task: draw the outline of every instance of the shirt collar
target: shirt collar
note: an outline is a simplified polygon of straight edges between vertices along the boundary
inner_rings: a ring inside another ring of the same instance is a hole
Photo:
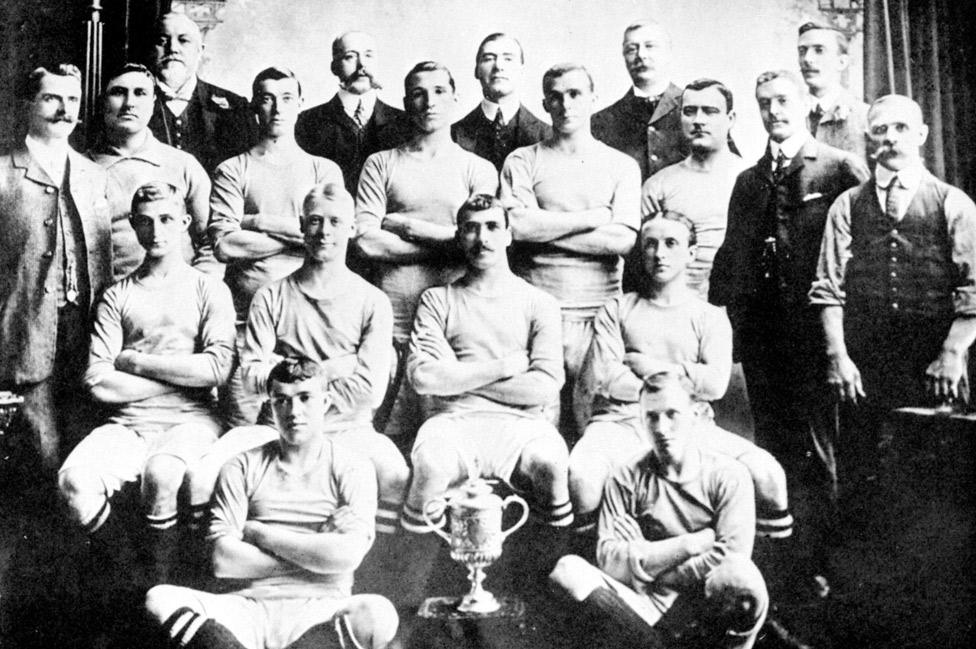
[[[146,129],[146,138],[142,146],[137,150],[128,154],[121,153],[117,147],[102,139],[92,151],[92,159],[96,162],[103,165],[107,162],[111,164],[124,159],[138,159],[156,166],[162,166],[160,155],[160,143],[148,129]]]
[[[354,117],[355,111],[361,100],[363,107],[363,114],[362,118],[364,123],[372,116],[377,98],[376,92],[372,89],[361,95],[354,94],[341,87],[338,92],[339,99],[342,104],[344,112],[350,117]]]
[[[60,183],[63,179],[68,153],[70,148],[66,140],[61,144],[51,146],[41,141],[28,134],[25,138],[26,147],[35,160],[54,182]]]
[[[800,151],[811,136],[808,131],[804,129],[799,131],[780,143],[769,140],[769,145],[771,157],[774,161],[781,150],[788,160],[792,160]]]
[[[179,89],[173,89],[164,82],[157,78],[156,83],[163,97],[164,101],[171,101],[176,100],[189,102],[192,98],[197,85],[197,77],[193,74]]]
[[[819,98],[812,95],[808,95],[808,104],[811,112],[815,110],[819,106],[823,115],[831,114],[837,108],[840,95],[839,90],[835,89],[826,93],[823,97]]]
[[[514,95],[501,98],[498,102],[493,102],[483,97],[480,106],[483,113],[489,121],[494,121],[497,111],[501,110],[503,123],[507,124],[514,118],[520,107],[520,99]]]
[[[666,82],[654,90],[660,90],[657,92],[647,92],[635,86],[632,86],[632,90],[635,96],[641,98],[647,98],[659,100],[664,93],[668,89],[669,82]]]
[[[882,165],[878,164],[875,168],[875,182],[877,187],[883,189],[887,189],[896,173],[902,187],[912,192],[916,191],[921,183],[925,170],[921,164],[913,164],[897,172],[888,169]]]

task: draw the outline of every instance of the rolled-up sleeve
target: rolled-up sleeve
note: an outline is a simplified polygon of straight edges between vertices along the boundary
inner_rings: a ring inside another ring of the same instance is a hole
[[[851,191],[846,191],[835,200],[828,213],[827,222],[822,240],[816,276],[808,294],[811,304],[818,306],[844,306],[846,299],[844,281],[847,265],[851,257]]]
[[[946,196],[944,207],[952,247],[951,254],[956,273],[956,284],[953,295],[954,310],[957,315],[972,316],[976,315],[976,205],[965,193],[953,187]]]
[[[360,175],[356,200],[356,222],[358,234],[380,228],[387,211],[387,183],[390,152],[379,152],[368,157],[364,164]]]

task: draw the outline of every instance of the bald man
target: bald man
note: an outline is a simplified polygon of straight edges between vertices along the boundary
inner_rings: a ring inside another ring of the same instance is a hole
[[[350,31],[335,39],[332,46],[331,72],[339,79],[339,91],[327,102],[304,111],[299,117],[296,127],[296,138],[300,146],[309,153],[335,161],[343,171],[347,189],[355,198],[361,169],[368,156],[381,150],[392,149],[404,143],[409,136],[403,112],[381,101],[376,94],[382,87],[376,78],[377,54],[375,39],[365,32]]]
[[[249,112],[247,99],[200,79],[197,75],[204,48],[202,35],[198,26],[183,13],[171,12],[162,16],[156,26],[154,46],[153,69],[156,80],[156,95],[152,117],[149,126],[156,138],[164,143],[192,154],[209,174],[224,160],[247,150],[256,140],[256,125]]]

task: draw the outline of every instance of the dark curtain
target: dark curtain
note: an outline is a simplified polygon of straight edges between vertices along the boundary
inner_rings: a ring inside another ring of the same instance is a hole
[[[906,94],[921,105],[930,132],[925,151],[926,165],[935,175],[964,190],[971,196],[976,196],[976,97],[973,92],[976,87],[976,25],[974,4],[968,0],[866,0],[864,7],[864,63],[865,97],[869,101],[888,93]]]

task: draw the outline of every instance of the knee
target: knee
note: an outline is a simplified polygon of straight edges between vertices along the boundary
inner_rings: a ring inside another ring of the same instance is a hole
[[[575,601],[583,601],[597,588],[603,584],[599,571],[593,565],[576,555],[565,555],[558,560],[549,576],[550,581],[567,592]]]
[[[180,595],[186,589],[170,585],[158,585],[149,589],[146,594],[144,606],[147,613],[150,618],[160,624],[164,623],[174,612],[183,607],[187,606],[186,598]]]
[[[347,626],[346,630],[353,635],[359,646],[375,649],[381,649],[392,641],[397,631],[399,620],[396,610],[392,603],[384,597],[377,595],[356,595],[351,598],[345,607],[339,613],[345,620]]]
[[[183,482],[186,472],[186,464],[180,459],[174,456],[165,455],[151,457],[145,465],[143,473],[143,494],[149,504],[175,504],[179,490]]]
[[[740,633],[748,631],[758,626],[765,617],[768,607],[769,600],[765,582],[759,570],[749,558],[731,553],[708,576],[705,582],[705,595],[722,625],[728,630]]]
[[[753,481],[757,498],[763,503],[774,505],[776,509],[786,509],[788,502],[787,477],[782,466],[770,452],[759,448],[756,449],[740,457],[739,461],[746,466],[749,471]]]
[[[414,471],[414,482],[425,482],[446,480],[448,482],[456,477],[458,473],[458,462],[457,455],[453,449],[444,444],[428,442],[414,449],[411,455]]]
[[[602,495],[603,487],[610,472],[610,464],[597,454],[577,452],[578,447],[570,454],[568,472],[570,493],[577,511],[582,512],[592,511],[598,506]]]
[[[402,502],[409,482],[410,473],[406,462],[400,452],[388,438],[378,435],[385,443],[380,447],[379,452],[373,453],[372,461],[377,475],[379,498],[389,502]]]
[[[565,485],[569,470],[569,454],[562,440],[544,440],[540,439],[526,446],[521,455],[519,464],[520,468],[537,487],[551,486],[561,481]]]
[[[68,509],[70,517],[77,522],[82,522],[83,517],[87,510],[101,504],[106,497],[105,488],[97,473],[89,469],[81,467],[75,467],[60,472],[58,476],[58,487],[62,498]]]

